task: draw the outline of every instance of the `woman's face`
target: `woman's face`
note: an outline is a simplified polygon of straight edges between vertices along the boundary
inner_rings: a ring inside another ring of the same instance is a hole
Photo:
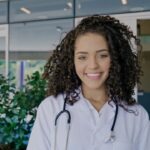
[[[75,43],[75,50],[74,61],[75,65],[76,73],[80,79],[83,87],[91,89],[100,89],[105,88],[105,84],[107,79],[109,75],[109,72],[111,61],[108,46],[106,41],[104,37],[98,34],[94,33],[87,33],[83,35],[80,35],[77,39]]]

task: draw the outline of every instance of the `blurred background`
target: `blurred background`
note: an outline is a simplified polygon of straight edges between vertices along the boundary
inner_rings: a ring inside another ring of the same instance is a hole
[[[44,65],[51,54],[53,50],[56,46],[69,30],[71,30],[83,17],[94,14],[111,15],[116,17],[120,20],[126,24],[128,24],[133,31],[139,38],[141,40],[142,48],[141,63],[144,74],[142,77],[142,83],[135,91],[137,99],[147,110],[150,115],[150,0],[0,0],[0,73],[6,77],[10,78],[15,77],[13,81],[17,86],[19,88],[26,84],[25,80],[27,77],[27,75],[32,75],[36,71],[40,72],[42,73]]]

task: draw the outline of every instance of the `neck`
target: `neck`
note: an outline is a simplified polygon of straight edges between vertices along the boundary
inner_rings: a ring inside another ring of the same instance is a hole
[[[97,111],[101,111],[100,110],[104,104],[108,101],[108,96],[106,88],[104,87],[100,89],[92,89],[82,86],[82,91],[85,98],[89,101],[90,101],[90,103],[94,106]]]

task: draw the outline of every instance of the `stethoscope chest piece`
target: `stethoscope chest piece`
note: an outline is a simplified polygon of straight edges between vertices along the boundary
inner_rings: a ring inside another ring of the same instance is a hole
[[[105,143],[111,143],[115,142],[116,138],[115,133],[114,135],[114,131],[111,131],[109,136],[105,139]]]

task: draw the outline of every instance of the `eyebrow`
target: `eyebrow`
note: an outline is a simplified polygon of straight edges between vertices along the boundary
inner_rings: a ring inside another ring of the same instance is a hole
[[[108,49],[99,49],[101,50],[97,50],[96,53],[103,52],[107,51],[108,53]],[[74,54],[88,54],[88,52],[83,51],[79,51]]]

